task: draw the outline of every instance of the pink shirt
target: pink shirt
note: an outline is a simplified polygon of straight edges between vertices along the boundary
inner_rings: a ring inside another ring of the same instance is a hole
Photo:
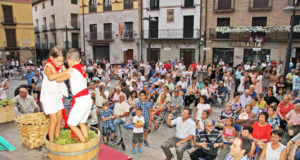
[[[295,110],[291,110],[286,116],[286,118],[290,119],[288,120],[292,122],[292,125],[300,125],[300,113],[297,114]]]

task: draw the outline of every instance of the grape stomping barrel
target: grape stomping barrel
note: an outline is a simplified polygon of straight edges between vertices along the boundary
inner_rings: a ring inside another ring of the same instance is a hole
[[[100,131],[96,128],[91,127],[90,129],[96,132],[97,136],[84,143],[67,144],[63,145],[53,143],[48,140],[48,136],[45,137],[45,143],[48,154],[50,159],[53,160],[98,160],[99,147],[100,139]]]

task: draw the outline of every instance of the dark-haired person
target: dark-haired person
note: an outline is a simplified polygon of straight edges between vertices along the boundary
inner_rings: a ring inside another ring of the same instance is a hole
[[[285,81],[285,78],[282,74],[280,77],[279,75],[278,82],[276,84],[276,92],[278,95],[278,92],[281,88],[283,90],[283,94],[287,93],[286,92],[286,89],[288,85],[287,85]]]
[[[267,123],[268,115],[269,114],[265,112],[261,112],[258,117],[258,122],[255,122],[252,126],[253,129],[252,136],[257,145],[261,148],[262,148],[266,145],[264,144],[270,141],[271,131],[272,133],[271,125]]]
[[[195,113],[193,119],[194,121],[198,121],[201,120],[202,113],[204,110],[208,110],[209,111],[209,115],[208,116],[212,114],[212,110],[210,105],[207,102],[207,97],[205,96],[201,96],[200,99],[200,103],[198,103],[196,110],[195,108]]]
[[[151,109],[153,105],[148,101],[146,99],[146,93],[143,91],[142,90],[139,94],[139,100],[136,105],[136,108],[141,108],[142,110],[142,116],[143,116],[145,121],[144,128],[144,142],[146,146],[149,146],[149,144],[147,140],[149,129],[150,126],[151,128],[151,118],[150,120],[151,114]]]
[[[241,136],[246,137],[252,142],[252,146],[251,149],[248,154],[247,154],[249,158],[251,158],[255,155],[253,155],[255,151],[256,147],[256,146],[251,134],[252,134],[253,130],[254,129],[250,126],[247,126],[243,127],[243,128],[241,132]]]
[[[279,102],[275,96],[274,97],[273,89],[271,88],[269,88],[266,95],[264,99],[266,101],[267,105],[271,105],[272,103],[276,103],[278,106]]]
[[[266,121],[271,125],[272,129],[272,130],[277,129],[281,128],[280,127],[280,119],[277,113],[276,114],[276,110],[277,106],[274,104],[272,104],[268,107],[267,112],[269,116],[268,120]]]
[[[247,155],[250,151],[252,146],[252,143],[248,138],[244,137],[239,137],[234,140],[233,143],[230,148],[230,152],[224,160],[250,160]]]
[[[184,151],[191,143],[193,136],[195,136],[196,129],[196,125],[194,121],[190,118],[191,114],[191,110],[187,109],[186,109],[182,111],[182,116],[172,120],[173,116],[172,114],[169,114],[167,121],[168,126],[172,126],[176,125],[176,135],[170,138],[165,142],[161,145],[161,147],[166,157],[166,160],[170,160],[174,157],[170,150],[170,148],[175,147],[176,150],[177,160],[182,160],[183,155]]]
[[[286,148],[282,143],[281,145],[280,140],[283,134],[281,130],[275,130],[271,132],[271,141],[267,143],[264,147],[260,157],[260,160],[286,160],[287,158],[287,153]]]

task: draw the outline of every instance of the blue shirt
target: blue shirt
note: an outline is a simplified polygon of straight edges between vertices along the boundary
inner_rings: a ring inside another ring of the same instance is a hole
[[[297,75],[295,75],[293,79],[293,90],[300,90],[300,77]]]
[[[234,156],[231,156],[229,153],[225,158],[224,160],[236,160],[232,157]],[[250,160],[246,154],[242,159],[239,160]]]
[[[237,70],[235,73],[236,79],[241,79],[241,72]]]
[[[113,111],[110,109],[107,110],[107,113],[104,109],[102,110],[101,111],[101,119],[103,117],[107,118],[111,116],[112,114],[113,116]],[[107,128],[112,127],[112,125],[113,119],[108,119],[110,120],[102,121],[102,127]]]
[[[27,85],[30,85],[31,87],[32,83],[32,78],[35,76],[34,72],[29,72],[31,73],[26,72],[25,76],[27,80]]]
[[[149,108],[152,108],[152,104],[148,101],[146,100],[144,104],[143,104],[141,100],[139,99],[138,103],[136,104],[136,108],[141,108],[142,110],[142,116],[144,117],[145,121],[145,123],[149,121]]]
[[[151,77],[149,81],[149,87],[151,87],[153,83],[157,81],[158,79],[158,77],[153,78],[155,77]]]
[[[255,90],[250,96],[252,97],[250,98],[256,98],[257,96],[257,94]]]
[[[227,94],[228,92],[227,87],[223,86],[223,87],[218,86],[220,87],[216,87],[218,88],[216,89],[219,95],[223,94],[223,93]]]

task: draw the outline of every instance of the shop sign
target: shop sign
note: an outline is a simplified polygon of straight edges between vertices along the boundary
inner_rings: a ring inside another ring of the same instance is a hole
[[[261,43],[259,42],[232,42],[231,45],[233,47],[254,47],[258,48],[261,47]]]

